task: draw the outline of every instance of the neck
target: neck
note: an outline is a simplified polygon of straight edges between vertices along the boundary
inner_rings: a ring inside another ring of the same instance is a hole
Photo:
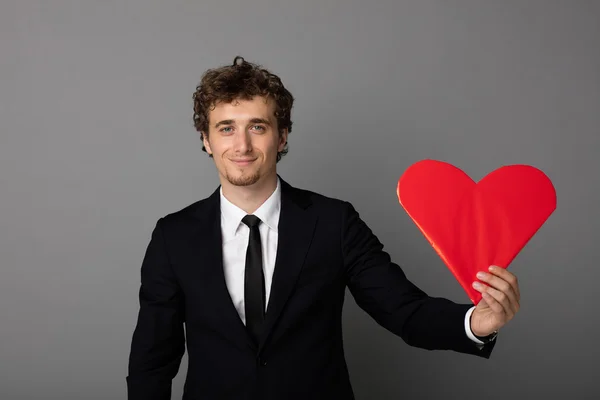
[[[274,174],[264,177],[254,184],[247,186],[235,186],[225,179],[221,180],[223,195],[232,203],[249,214],[254,213],[273,193],[277,186],[277,176],[275,172]]]

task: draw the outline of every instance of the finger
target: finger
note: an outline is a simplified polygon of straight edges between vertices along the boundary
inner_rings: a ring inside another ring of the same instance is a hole
[[[510,284],[514,291],[516,296],[516,300],[520,301],[520,291],[518,283],[518,278],[512,273],[504,268],[496,266],[490,266],[489,271],[493,274],[498,276]]]
[[[504,308],[495,298],[488,293],[486,292],[482,292],[482,297],[486,302],[493,312],[497,314],[501,314],[505,313]]]
[[[494,312],[499,313],[503,313],[507,315],[514,315],[513,307],[512,307],[509,296],[502,292],[498,290],[479,281],[475,281],[472,286],[481,293],[483,297],[486,298],[488,305],[492,308]],[[494,308],[491,303],[492,299],[498,305]],[[486,297],[487,294],[490,298]]]
[[[484,293],[490,296],[500,306],[495,309],[492,307],[495,312],[505,314],[507,319],[512,319],[515,313],[511,304],[509,297],[503,292],[494,288],[487,286],[482,293],[482,297]],[[489,305],[490,300],[486,299]]]
[[[518,278],[514,274],[507,270],[503,268],[496,266],[490,266],[490,271],[491,273],[500,277],[511,285],[516,295],[517,300],[520,300],[520,291],[518,282]]]
[[[479,281],[475,281],[472,285],[476,290],[482,293],[482,298],[486,300],[486,302],[491,309],[496,313],[506,313],[503,305],[493,296],[489,292],[496,289],[491,287],[486,284]]]
[[[514,313],[518,312],[519,305],[519,301],[516,294],[511,284],[498,276],[483,272],[477,273],[477,278],[486,283],[493,288],[505,294],[508,298],[509,305]]]

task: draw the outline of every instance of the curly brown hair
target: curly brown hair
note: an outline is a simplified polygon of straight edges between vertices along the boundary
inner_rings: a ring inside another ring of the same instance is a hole
[[[243,57],[236,56],[232,65],[229,65],[207,70],[202,76],[201,81],[193,95],[194,111],[194,125],[197,131],[208,138],[208,112],[218,103],[222,102],[229,103],[237,99],[251,100],[255,95],[273,99],[275,103],[275,116],[277,120],[277,128],[280,134],[286,129],[290,133],[292,129],[291,110],[293,106],[294,98],[290,92],[285,88],[280,78],[259,65],[245,61]],[[284,149],[277,156],[277,163],[288,151],[287,141]],[[203,144],[202,151],[207,152]]]

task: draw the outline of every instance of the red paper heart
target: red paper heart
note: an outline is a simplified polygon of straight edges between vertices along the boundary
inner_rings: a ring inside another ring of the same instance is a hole
[[[481,293],[471,287],[478,271],[486,271],[491,264],[506,268],[553,212],[556,207],[556,191],[550,179],[540,170],[528,165],[516,165],[504,166],[490,173],[477,183],[460,169],[448,163],[434,160],[422,160],[409,167],[398,181],[397,192],[399,202],[459,282],[473,303],[477,304],[481,299]]]

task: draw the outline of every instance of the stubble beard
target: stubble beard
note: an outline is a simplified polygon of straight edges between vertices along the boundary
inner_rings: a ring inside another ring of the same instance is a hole
[[[226,175],[228,182],[235,186],[249,186],[254,184],[259,181],[261,176],[259,171],[254,171],[249,174],[242,173],[242,175],[234,176],[228,173]]]

